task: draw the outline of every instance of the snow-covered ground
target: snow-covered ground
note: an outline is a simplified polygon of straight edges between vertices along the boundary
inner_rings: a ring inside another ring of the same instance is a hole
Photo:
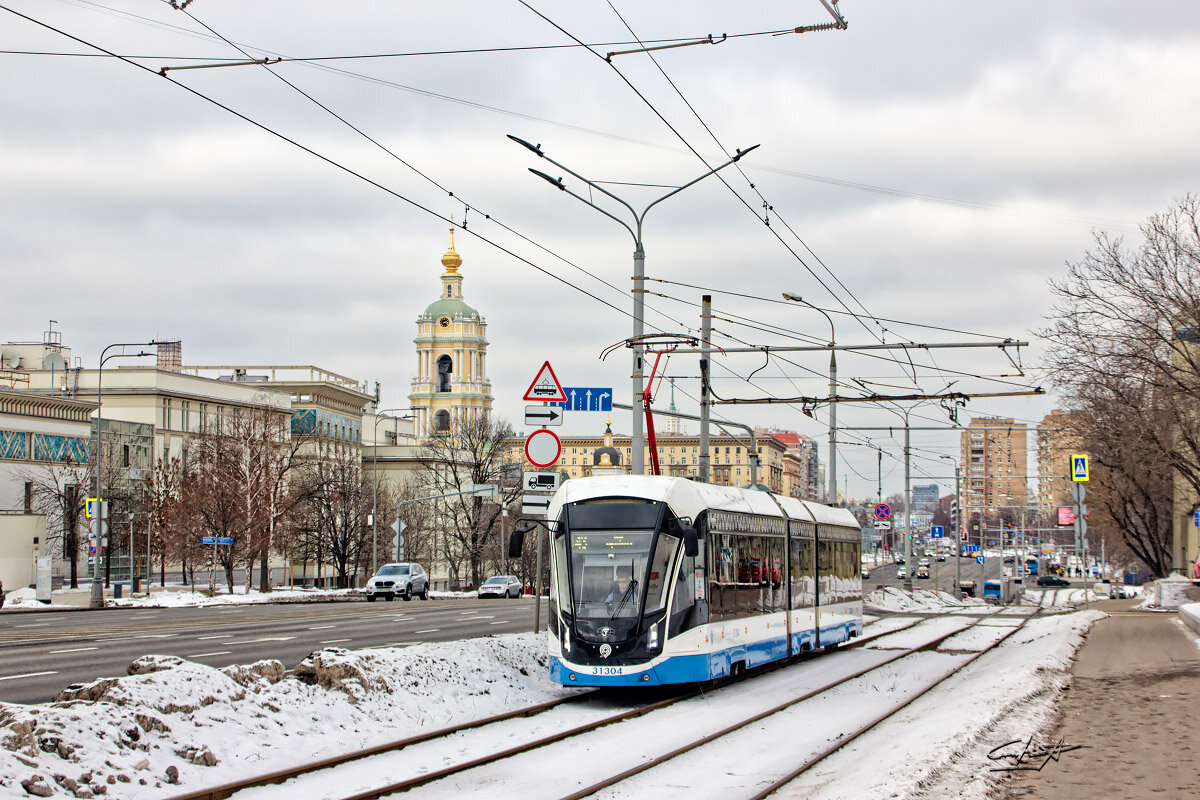
[[[559,697],[570,691],[548,682],[544,635],[518,634],[463,641],[354,652],[332,649],[314,654],[295,669],[308,683],[286,675],[279,661],[216,669],[172,657],[147,656],[131,666],[131,675],[99,681],[68,693],[72,699],[36,706],[0,704],[0,796],[27,797],[27,789],[59,797],[89,796],[102,787],[115,797],[158,798],[277,769],[316,757],[353,750]],[[857,742],[851,751],[786,793],[795,797],[984,797],[991,783],[986,754],[993,745],[1035,733],[1047,726],[1083,632],[1102,614],[1092,611],[1035,619],[1015,638],[905,712]],[[873,594],[867,602],[875,609],[905,611],[981,611],[980,603],[919,590],[914,599],[890,588]],[[920,680],[919,669],[888,674],[886,686],[865,684],[859,692],[841,692],[838,712],[873,713],[885,693]],[[554,763],[547,763],[539,781],[555,782]],[[881,632],[899,627],[894,617],[877,621]],[[964,634],[956,646],[970,650],[977,637]],[[755,751],[729,755],[734,762],[753,761]],[[928,784],[936,779],[946,792],[929,794]]]
[[[362,595],[362,589],[277,589],[270,592],[262,592],[237,585],[232,595],[220,588],[214,597],[206,592],[193,591],[184,585],[169,585],[167,589],[156,589],[149,594],[115,599],[107,596],[105,604],[110,607],[167,608],[242,604],[320,602],[356,599]],[[23,587],[6,594],[5,610],[23,610],[46,609],[45,605],[36,600],[34,589]],[[90,587],[56,590],[52,596],[52,605],[85,606],[91,595]],[[475,592],[448,592],[430,591],[429,596],[434,599],[443,598],[476,597]]]

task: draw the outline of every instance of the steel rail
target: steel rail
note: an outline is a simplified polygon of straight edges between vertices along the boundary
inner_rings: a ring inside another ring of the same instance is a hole
[[[935,648],[946,640],[976,625],[978,621],[936,638],[918,648],[903,651],[884,661],[853,673],[825,686],[813,690],[718,731],[703,737],[576,792],[565,796],[560,800],[579,800],[618,783],[711,742],[741,730],[750,725],[814,697],[830,691],[862,676],[920,652]],[[885,636],[914,626],[907,626],[896,631],[889,631]]]
[[[524,708],[433,731],[301,765],[176,796],[171,800],[224,800],[245,789],[280,783],[309,773],[390,752],[459,732],[483,727],[516,718],[536,716],[564,704],[580,702],[591,697],[596,692],[587,692],[546,702]]]
[[[926,687],[917,692],[898,706],[887,711],[852,734],[840,739],[834,744],[795,770],[759,792],[751,796],[748,800],[762,800],[779,790],[811,768],[897,714],[950,678],[958,674],[984,655],[995,649],[1021,629],[1032,619],[1041,613],[1041,609],[1037,608],[1017,625],[993,643],[973,655],[956,668]]]

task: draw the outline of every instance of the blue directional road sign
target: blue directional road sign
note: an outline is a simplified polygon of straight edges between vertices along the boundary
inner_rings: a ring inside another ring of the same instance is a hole
[[[976,563],[981,565],[985,563],[985,559],[984,555],[980,554],[980,555],[976,556]]]
[[[1200,527],[1200,510],[1194,511],[1194,524],[1196,527]]]
[[[944,537],[944,526],[931,526],[931,531],[930,536],[933,538],[940,538]]]
[[[223,545],[231,545],[233,542],[233,538],[229,537],[201,537],[201,544],[212,545],[218,544]]]
[[[566,402],[551,403],[566,410],[579,411],[612,411],[612,389],[601,387],[564,387],[563,392],[567,398]]]

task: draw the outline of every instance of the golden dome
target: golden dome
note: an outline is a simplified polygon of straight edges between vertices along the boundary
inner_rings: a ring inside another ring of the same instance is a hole
[[[454,248],[453,235],[454,229],[452,225],[450,231],[450,242],[448,250],[442,257],[441,262],[446,271],[444,276],[458,275],[458,268],[462,263],[462,258],[456,252]]]

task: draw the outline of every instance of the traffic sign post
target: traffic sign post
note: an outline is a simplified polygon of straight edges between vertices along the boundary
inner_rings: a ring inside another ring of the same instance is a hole
[[[545,494],[531,494],[525,493],[522,498],[522,516],[545,516],[551,501],[553,495]]]
[[[612,398],[613,392],[611,387],[564,387],[563,391],[567,399],[555,404],[565,410],[580,411],[612,411]]]
[[[561,426],[564,417],[564,413],[559,406],[553,404],[537,406],[525,406],[525,424],[538,427]]]
[[[552,491],[558,488],[560,481],[560,477],[559,473],[553,472],[523,472],[523,485],[526,489],[536,491]]]
[[[545,361],[522,398],[527,401],[564,402],[568,399],[563,391],[562,387],[549,362]]]
[[[1078,482],[1087,482],[1089,479],[1089,460],[1087,454],[1073,454],[1071,457],[1071,472],[1072,480]]]
[[[547,429],[540,429],[528,435],[524,447],[525,458],[535,467],[544,468],[550,467],[559,460],[561,453],[561,442],[557,435]]]

